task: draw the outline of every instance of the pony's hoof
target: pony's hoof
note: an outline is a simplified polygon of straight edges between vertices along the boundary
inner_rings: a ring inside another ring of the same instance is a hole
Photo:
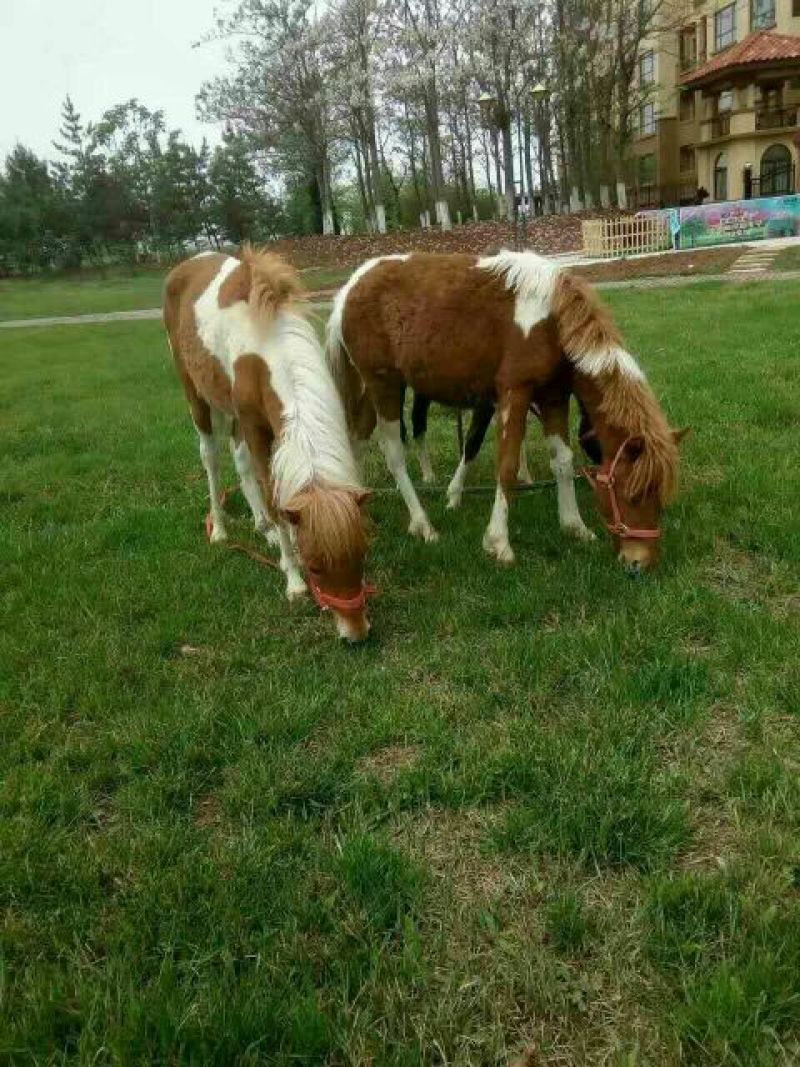
[[[455,493],[449,495],[448,493],[446,506],[447,510],[454,510],[460,507],[462,500],[461,494]]]
[[[408,531],[411,536],[422,538],[425,542],[430,543],[438,541],[439,537],[438,533],[432,526],[426,517],[425,519],[413,520],[409,526]]]
[[[209,539],[212,544],[223,542],[227,539],[227,531],[221,524],[217,524],[212,528]]]
[[[587,543],[593,542],[597,539],[595,534],[583,524],[564,525],[563,530],[566,535],[580,541]]]
[[[422,479],[423,483],[427,484],[431,484],[435,482],[435,476],[433,470],[426,470],[422,472]]]
[[[483,547],[486,553],[504,565],[511,565],[515,563],[515,555],[508,542],[499,542],[485,535],[483,542]]]

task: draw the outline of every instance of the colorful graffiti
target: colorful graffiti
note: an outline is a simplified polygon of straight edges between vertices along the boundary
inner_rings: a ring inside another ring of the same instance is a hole
[[[726,202],[641,213],[651,215],[663,215],[669,219],[674,247],[683,249],[772,238],[794,236],[800,233],[800,195],[783,196]]]

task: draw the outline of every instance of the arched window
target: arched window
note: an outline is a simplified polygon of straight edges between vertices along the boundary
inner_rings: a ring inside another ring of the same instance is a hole
[[[728,196],[728,179],[727,158],[726,153],[722,152],[716,158],[714,165],[713,177],[714,191],[714,199],[718,201],[726,200]]]
[[[760,195],[767,196],[785,195],[793,192],[793,167],[791,153],[787,146],[780,144],[774,144],[766,149],[761,159],[760,170]]]

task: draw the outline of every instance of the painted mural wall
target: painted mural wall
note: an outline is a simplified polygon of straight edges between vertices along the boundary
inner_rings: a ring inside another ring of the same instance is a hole
[[[709,204],[641,213],[648,215],[657,215],[669,218],[675,248],[685,249],[739,242],[749,242],[762,239],[794,236],[800,233],[800,195],[790,195]]]

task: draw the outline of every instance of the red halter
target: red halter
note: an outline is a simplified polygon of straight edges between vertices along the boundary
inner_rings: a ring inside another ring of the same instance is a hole
[[[594,489],[602,487],[608,491],[613,521],[605,523],[611,534],[626,540],[655,540],[661,536],[661,528],[647,529],[638,529],[630,528],[624,523],[618,502],[615,487],[615,470],[619,460],[631,438],[629,436],[621,443],[606,473],[601,469],[582,468],[582,472]]]
[[[331,609],[340,612],[349,613],[365,610],[368,598],[377,594],[377,588],[363,581],[359,593],[351,598],[337,597],[322,590],[314,578],[308,573],[307,578],[308,584],[314,598],[321,610],[325,611]]]

